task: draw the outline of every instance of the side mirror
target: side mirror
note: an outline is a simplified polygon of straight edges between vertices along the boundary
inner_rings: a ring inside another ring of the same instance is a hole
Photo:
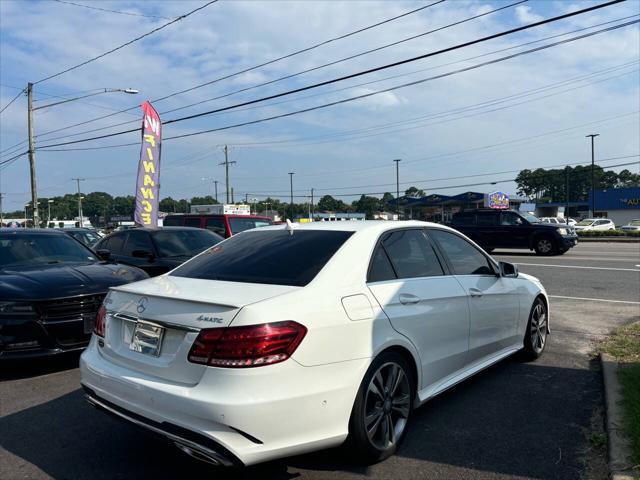
[[[500,273],[502,277],[514,278],[518,278],[518,269],[517,265],[510,263],[501,261],[499,264],[500,269]]]
[[[155,256],[151,251],[147,250],[135,250],[132,252],[132,256],[136,258],[146,259],[150,262],[152,262],[155,260]]]
[[[106,249],[100,249],[96,251],[96,253],[102,260],[106,261],[110,261],[111,259],[111,254],[110,250]]]

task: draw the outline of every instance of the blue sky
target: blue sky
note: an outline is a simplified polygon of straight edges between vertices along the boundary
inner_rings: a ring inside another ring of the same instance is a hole
[[[448,188],[457,185],[513,178],[515,174],[472,177],[467,176],[590,160],[588,133],[597,133],[597,159],[640,154],[639,30],[638,24],[525,56],[345,104],[272,121],[163,143],[160,195],[182,198],[213,193],[211,179],[217,179],[219,195],[224,193],[223,144],[229,144],[232,183],[237,197],[288,196],[290,170],[294,172],[295,195],[342,194],[395,191],[395,158],[402,158],[400,174],[403,189],[413,184],[431,193],[453,194],[468,190],[516,192],[514,183]],[[141,118],[136,110],[50,135],[48,131],[78,123],[203,83],[419,7],[425,2],[295,2],[222,0],[160,32],[93,63],[35,86],[36,107],[63,96],[103,88],[137,88],[140,95],[106,94],[38,111],[34,120],[38,147],[61,135],[81,134],[52,142],[80,139],[84,131],[88,137],[135,127],[136,123],[117,127],[111,125]],[[5,106],[28,81],[35,81],[99,54],[167,22],[163,19],[111,13],[51,1],[0,0],[0,105]],[[559,37],[524,47],[518,45],[640,13],[640,2],[632,1],[496,40],[250,108],[167,125],[163,135],[171,136],[258,119],[356,96],[451,71],[568,37]],[[320,65],[461,20],[513,2],[449,0],[398,20],[271,65],[153,104],[160,113]],[[529,2],[389,48],[289,79],[161,116],[167,120],[260,97],[429,52],[597,3],[543,0]],[[39,196],[52,196],[75,191],[71,177],[86,177],[82,191],[105,191],[115,195],[133,194],[139,146],[83,151],[37,152],[37,175]],[[204,3],[187,1],[77,1],[82,4],[125,12],[174,18]],[[28,161],[22,158],[0,171],[0,191],[5,194],[4,210],[20,209],[30,200]],[[26,139],[26,98],[21,97],[0,116],[0,151]],[[138,133],[66,147],[95,147],[139,141]],[[603,163],[638,161],[637,157]],[[340,197],[349,202],[357,195]]]

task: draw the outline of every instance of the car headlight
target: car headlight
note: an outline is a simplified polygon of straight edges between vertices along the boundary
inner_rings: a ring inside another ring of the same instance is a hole
[[[558,231],[560,235],[565,236],[568,234],[568,230],[565,228],[559,228]]]
[[[0,316],[17,316],[30,315],[34,313],[34,310],[32,305],[28,303],[16,302],[0,302]]]

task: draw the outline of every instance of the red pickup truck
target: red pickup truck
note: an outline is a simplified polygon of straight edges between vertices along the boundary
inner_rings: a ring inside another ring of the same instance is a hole
[[[262,216],[225,214],[182,214],[168,215],[163,222],[163,226],[184,226],[208,229],[226,238],[240,232],[254,228],[266,226],[273,224],[271,218]]]

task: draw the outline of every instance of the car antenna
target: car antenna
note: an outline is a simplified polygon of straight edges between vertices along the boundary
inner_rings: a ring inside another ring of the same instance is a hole
[[[293,235],[294,230],[297,228],[297,225],[292,223],[290,220],[291,219],[286,219],[286,224],[285,229],[289,231],[290,235]]]

